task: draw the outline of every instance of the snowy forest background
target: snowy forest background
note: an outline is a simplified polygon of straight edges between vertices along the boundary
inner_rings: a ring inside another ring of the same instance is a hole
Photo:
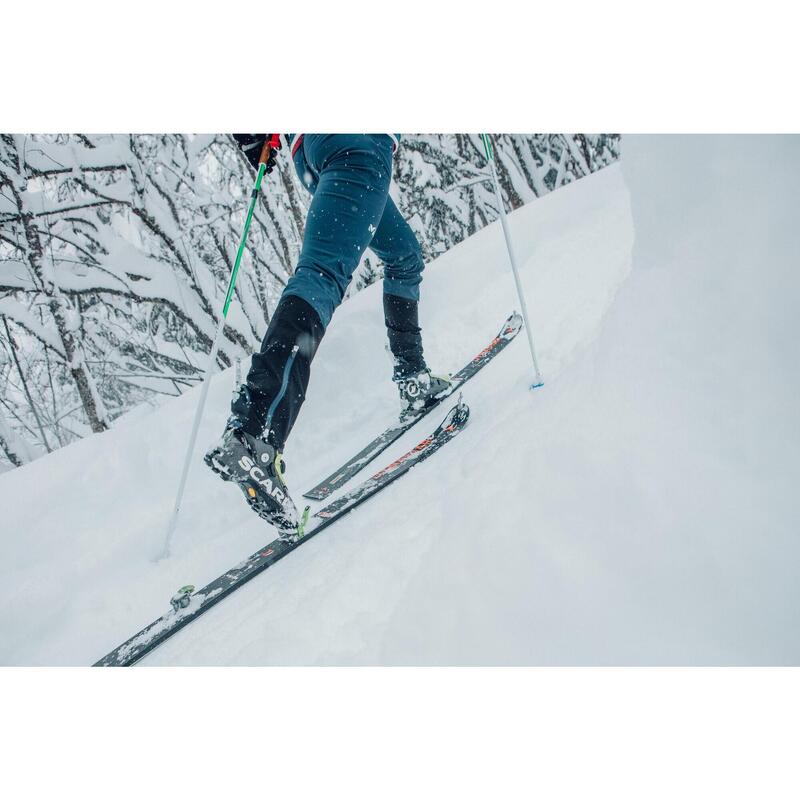
[[[91,433],[108,429],[119,416],[139,404],[178,394],[201,380],[238,243],[254,174],[229,134],[71,135],[0,134],[0,471],[20,465]],[[395,158],[393,196],[419,237],[427,260],[435,257],[497,218],[498,214],[478,134],[405,135]],[[218,361],[222,368],[256,350],[299,252],[309,195],[303,190],[285,153],[260,194]],[[499,176],[507,208],[514,208],[614,162],[619,156],[619,135],[551,134],[495,136]],[[367,254],[349,290],[354,293],[380,277],[382,266]]]

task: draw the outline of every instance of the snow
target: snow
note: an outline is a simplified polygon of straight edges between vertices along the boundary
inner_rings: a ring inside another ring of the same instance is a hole
[[[149,655],[146,664],[794,664],[800,656],[796,477],[799,452],[795,407],[800,385],[797,362],[797,175],[800,141],[797,137],[624,137],[623,161],[537,200],[509,215],[546,386],[530,392],[530,355],[521,335],[464,389],[472,414],[465,433],[394,485],[238,591]],[[124,416],[111,431],[83,440],[0,477],[0,664],[89,664],[164,612],[175,589],[188,582],[201,586],[266,543],[272,533],[249,511],[234,488],[219,481],[195,461],[170,560],[158,562],[197,395],[198,388],[158,408]],[[384,341],[379,285],[359,293],[339,309],[316,357],[308,398],[286,452],[289,484],[298,497],[390,422],[396,405]],[[440,256],[425,272],[421,313],[428,361],[435,371],[454,370],[482,347],[517,304],[499,222]],[[199,441],[205,447],[223,427],[234,381],[232,369],[214,378]],[[382,456],[364,478],[418,442],[446,413],[435,412]]]

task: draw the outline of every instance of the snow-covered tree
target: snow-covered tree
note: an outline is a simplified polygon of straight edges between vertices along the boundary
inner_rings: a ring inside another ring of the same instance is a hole
[[[422,242],[426,258],[435,257],[497,218],[498,211],[479,134],[428,134],[404,137],[395,159],[396,200]],[[498,175],[507,209],[511,210],[613,162],[619,156],[619,136],[574,134],[494,135]]]
[[[253,178],[253,171],[229,134],[83,135],[0,135],[0,456],[15,466],[89,433],[106,429],[121,413],[160,394],[177,395],[201,378],[235,257]],[[395,159],[392,195],[420,238],[426,258],[433,258],[495,219],[498,213],[478,134],[406,135]],[[302,240],[303,223],[310,198],[297,178],[287,153],[281,155],[259,198],[236,291],[218,357],[220,367],[247,356],[258,346],[280,293],[293,272]],[[619,137],[606,135],[503,135],[495,136],[498,170],[506,205],[511,210],[617,159]],[[382,266],[367,254],[355,275],[348,296],[381,277]]]
[[[1,135],[0,140],[0,313],[8,325],[0,334],[9,344],[12,336],[30,375],[37,406],[47,394],[57,394],[57,407],[70,409],[71,421],[51,420],[53,440],[60,443],[107,427],[115,416],[156,392],[177,393],[198,378],[216,326],[248,199],[251,169],[229,136],[23,136]],[[251,242],[218,360],[224,365],[247,353],[259,342],[275,303],[292,270],[302,234],[297,222],[304,217],[299,184],[284,164],[278,173],[283,189],[263,192],[251,228]],[[20,396],[15,411],[35,431],[29,402]],[[42,384],[43,365],[54,380]]]

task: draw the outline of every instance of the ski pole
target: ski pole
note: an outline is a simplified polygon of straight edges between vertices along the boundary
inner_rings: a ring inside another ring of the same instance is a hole
[[[211,376],[214,370],[217,355],[229,308],[234,294],[235,284],[244,252],[249,229],[268,160],[272,150],[281,148],[277,133],[273,134],[265,143],[260,155],[258,170],[242,232],[222,311],[209,356],[206,372],[194,418],[171,519],[167,531],[161,558],[169,557],[172,538],[177,522],[193,455],[200,424],[209,389]]]
[[[497,200],[502,228],[504,235],[519,300],[528,340],[534,372],[534,382],[530,385],[531,389],[541,387],[543,382],[535,352],[533,337],[526,304],[524,291],[521,283],[516,256],[514,250],[497,174],[494,163],[494,150],[489,134],[481,134],[487,160],[490,167],[494,189]]]

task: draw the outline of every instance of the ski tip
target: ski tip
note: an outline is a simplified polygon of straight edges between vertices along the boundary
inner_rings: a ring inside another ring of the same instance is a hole
[[[538,381],[531,384],[529,388],[532,390],[539,388],[544,386],[544,383],[542,379],[538,379]]]
[[[517,335],[522,328],[524,323],[522,316],[518,312],[514,311],[505,322],[500,334],[501,337],[512,338]]]

